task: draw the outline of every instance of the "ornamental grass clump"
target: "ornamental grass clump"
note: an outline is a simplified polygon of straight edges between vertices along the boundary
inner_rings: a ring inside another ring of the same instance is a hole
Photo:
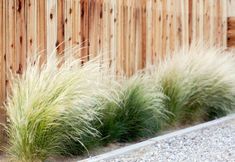
[[[22,161],[26,162],[37,161],[44,161],[47,157],[66,153],[65,143],[72,141],[71,139],[79,143],[83,148],[87,147],[83,144],[82,137],[89,136],[94,137],[98,135],[98,131],[91,125],[91,120],[92,121],[99,116],[97,109],[94,109],[94,105],[99,105],[100,103],[99,96],[106,97],[108,98],[101,72],[99,61],[97,60],[90,61],[81,66],[80,64],[80,60],[75,59],[71,56],[64,57],[60,59],[55,57],[55,53],[51,53],[44,64],[40,65],[40,58],[36,57],[28,60],[28,64],[26,69],[21,76],[15,76],[12,80],[11,93],[8,97],[6,108],[9,122],[7,129],[9,144],[7,151],[11,159],[15,161]]]
[[[154,73],[157,81],[156,84],[162,86],[164,94],[169,98],[165,101],[165,105],[172,114],[170,118],[170,122],[190,123],[195,121],[208,120],[223,116],[227,114],[233,110],[235,105],[235,57],[229,52],[225,52],[224,50],[215,48],[204,48],[200,46],[193,46],[189,49],[183,49],[166,58],[165,60],[161,62]]]
[[[100,132],[102,136],[102,142],[105,144],[111,142],[121,142],[132,141],[142,137],[147,137],[153,135],[160,130],[162,122],[166,119],[166,112],[164,108],[163,101],[165,97],[162,92],[160,88],[149,87],[147,76],[135,76],[128,81],[124,81],[119,87],[120,91],[115,102],[106,102],[103,109],[101,109],[101,125],[97,128]]]

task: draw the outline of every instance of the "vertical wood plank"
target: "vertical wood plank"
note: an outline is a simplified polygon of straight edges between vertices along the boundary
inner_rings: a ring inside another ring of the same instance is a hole
[[[128,46],[129,42],[128,41],[129,30],[128,15],[128,1],[123,1],[123,15],[122,24],[122,28],[123,34],[122,32],[123,44],[122,43],[123,47],[122,62],[123,66],[123,72],[128,75],[128,57],[129,59]]]
[[[98,5],[99,5],[99,9],[98,13],[100,14],[98,14],[99,18],[98,16],[99,21],[98,23],[99,29],[99,33],[98,48],[97,55],[101,56],[100,61],[101,64],[104,58],[103,51],[104,38],[103,40],[103,33],[105,32],[103,28],[104,24],[104,18],[103,9],[104,5],[103,0],[101,0]]]
[[[151,36],[152,42],[151,40],[152,52],[151,50],[152,56],[152,63],[155,63],[158,58],[158,57],[160,54],[159,50],[157,49],[159,49],[160,31],[159,24],[160,14],[161,10],[160,12],[158,8],[159,2],[160,1],[152,1],[152,25]]]
[[[89,2],[86,0],[80,0],[80,6],[81,4],[80,13],[81,21],[80,25],[81,31],[81,41],[83,45],[80,47],[82,48],[81,51],[81,57],[84,58],[82,61],[87,61],[89,58],[88,53],[89,55],[88,43],[89,35],[88,31],[89,27],[88,28],[89,22]]]
[[[0,122],[1,124],[5,124],[6,122],[6,113],[4,107],[3,108],[6,97],[6,83],[5,79],[6,73],[5,68],[6,58],[5,60],[6,53],[5,49],[6,49],[5,43],[6,33],[6,25],[5,27],[6,21],[6,16],[7,10],[6,5],[6,1],[0,1],[0,26],[1,24],[0,33],[0,70],[1,74],[0,83]],[[0,140],[2,142],[4,142],[5,138],[4,137],[4,128],[2,127],[0,127],[0,135],[1,133]]]
[[[6,62],[5,64],[6,68],[6,72],[7,72],[5,76],[6,76],[7,84],[5,88],[8,93],[10,91],[11,77],[11,71],[13,74],[17,71],[18,65],[14,64],[16,63],[16,58],[15,51],[16,53],[15,46],[15,34],[16,24],[15,26],[16,15],[15,10],[16,12],[15,6],[15,2],[12,0],[8,1],[6,1],[6,6],[7,10],[6,15],[6,22],[5,24],[6,28],[5,32],[6,30],[5,44],[6,58],[5,56]]]
[[[17,28],[15,28],[16,34],[16,40],[15,38],[16,44],[16,53],[17,57],[16,59],[17,71],[15,71],[19,74],[22,74],[24,67],[25,69],[26,63],[26,58],[27,54],[26,45],[26,10],[26,4],[25,0],[17,0],[16,3],[16,10],[17,8],[16,17],[16,24]]]
[[[110,48],[111,56],[110,61],[111,61],[110,63],[112,74],[116,74],[117,70],[116,63],[117,59],[116,59],[118,54],[117,45],[117,15],[118,14],[117,7],[117,1],[110,1],[110,29],[111,27],[110,36],[111,41],[110,39],[111,46]]]
[[[118,49],[119,53],[117,59],[117,63],[116,63],[117,65],[118,75],[121,75],[123,73],[122,58],[124,52],[123,45],[123,18],[124,9],[123,0],[119,0],[121,1],[118,1],[118,6],[117,4],[118,10],[117,25],[118,31]]]
[[[192,39],[193,36],[193,8],[196,6],[193,6],[193,1],[195,0],[189,0],[188,3],[188,36],[189,46],[192,42],[193,37]]]
[[[74,11],[72,9],[72,1],[70,0],[66,0],[68,1],[64,1],[64,8],[61,12],[63,12],[64,9],[64,38],[65,44],[65,49],[64,53],[65,57],[69,56],[69,52],[70,54],[72,50],[73,52],[72,45],[72,14]]]
[[[210,22],[209,20],[210,25],[209,34],[209,42],[210,46],[213,46],[214,44],[214,40],[216,39],[215,37],[217,34],[217,32],[215,32],[215,23],[216,19],[215,15],[216,17],[215,12],[215,4],[216,4],[214,0],[209,0],[209,14]]]
[[[166,0],[166,19],[165,17],[166,21],[166,25],[165,23],[166,27],[165,25],[166,31],[166,50],[164,54],[165,55],[169,55],[170,53],[170,41],[172,37],[170,34],[171,24],[171,12],[170,10],[171,6],[171,2],[170,0]]]
[[[181,3],[181,8],[182,24],[182,47],[187,48],[189,47],[189,0],[184,0],[186,1],[182,1],[185,3]]]
[[[38,52],[37,47],[37,13],[36,0],[26,0],[26,9],[27,21],[26,19],[27,24],[27,28],[26,32],[27,38],[27,56],[31,56],[37,52]]]
[[[81,7],[80,5],[80,1],[76,0],[73,0],[72,9],[72,45],[76,47],[77,48],[79,48],[77,52],[76,57],[82,58],[81,53],[81,49],[80,51],[82,41],[81,40],[80,26],[81,20],[80,13],[81,15],[80,10],[81,12],[80,7]]]
[[[198,0],[192,0],[192,9],[191,14],[192,14],[191,18],[192,22],[191,33],[191,43],[192,43],[196,42],[197,38],[197,31],[198,27],[197,29],[198,23],[198,17],[197,12],[198,14],[197,10],[198,12]]]
[[[65,42],[68,40],[65,40],[65,18],[63,17],[66,17],[64,10],[65,6],[65,1],[61,0],[57,0],[57,42],[56,40],[57,52],[58,56],[60,57],[64,56],[65,44]],[[66,46],[68,44],[67,42]]]
[[[152,32],[150,31],[154,30],[152,28],[153,24],[152,19],[152,12],[153,14],[152,9],[153,2],[152,0],[148,0],[147,2],[146,9],[146,36],[147,34],[146,43],[146,66],[151,65],[153,62],[153,57],[152,50],[153,52],[152,47],[153,49],[152,42]]]
[[[90,0],[89,3],[89,56],[92,60],[93,57],[95,57],[97,49],[97,42],[96,44],[98,38],[97,37],[97,32],[98,34],[97,30],[98,26],[97,25],[97,20],[96,16],[98,13],[98,11],[96,5],[97,5],[96,1],[92,0]]]
[[[162,52],[161,57],[165,57],[164,56],[166,53],[166,42],[167,44],[166,39],[166,25],[167,21],[166,20],[168,16],[167,15],[167,0],[163,0],[162,3],[162,14],[161,12],[162,16],[162,22],[161,26],[162,30],[161,34],[162,44],[160,45],[162,45],[161,49],[162,47]]]
[[[194,43],[199,43],[200,41],[200,0],[195,0],[197,1],[192,1],[194,2],[193,7],[193,37]]]
[[[5,5],[4,1],[0,1],[0,26],[1,24],[0,33],[0,43],[1,41],[0,46],[0,70],[1,74],[0,83],[0,106],[2,109],[4,98],[5,100],[5,95],[4,91],[5,89],[5,65],[4,67],[5,63],[4,58],[5,52],[5,48],[4,44],[5,40],[3,39],[5,39],[4,34],[6,33],[5,30],[5,12],[4,14],[5,8],[4,10],[5,6]],[[0,118],[1,122],[2,120],[2,115]]]
[[[220,12],[222,13],[221,18],[221,37],[220,37],[222,41],[221,44],[222,47],[226,48],[227,46],[227,36],[228,38],[227,32],[228,28],[227,24],[228,16],[228,3],[229,5],[228,1],[220,0],[220,6],[222,7],[220,7],[222,11]],[[235,11],[233,7],[234,17],[235,15]],[[233,1],[234,5],[232,6],[235,6],[235,1]],[[229,7],[231,7],[230,5]]]
[[[206,19],[206,17],[204,17],[205,13],[204,15],[204,10],[205,6],[204,8],[204,2],[203,1],[205,0],[199,0],[199,41],[202,42],[205,40],[204,31],[204,19]]]
[[[39,0],[41,1],[36,1],[37,3],[37,48],[40,54],[41,60],[41,62],[44,62],[46,59],[47,40],[46,32],[47,30],[47,26],[46,28],[47,22],[46,17],[47,13],[46,0]]]
[[[141,37],[140,42],[142,46],[140,55],[142,55],[141,59],[140,57],[141,63],[140,69],[143,69],[146,65],[146,0],[143,0],[141,4]]]
[[[170,23],[171,21],[170,26],[170,52],[173,52],[175,49],[175,40],[177,31],[176,28],[176,13],[177,15],[175,8],[175,1],[171,1],[170,6]]]
[[[109,17],[110,19],[109,10],[109,5],[108,1],[103,1],[102,12],[102,18],[103,16],[102,25],[102,31],[103,29],[102,35],[103,39],[102,37],[102,51],[101,51],[103,58],[103,63],[105,67],[109,68],[110,52],[110,48],[109,43],[110,45],[110,38],[109,40],[110,34],[110,26]]]
[[[136,54],[135,67],[135,71],[139,70],[141,67],[141,60],[140,56],[141,52],[141,47],[142,47],[140,42],[142,38],[141,39],[141,35],[140,31],[142,30],[141,27],[141,20],[140,22],[141,16],[141,10],[138,3],[137,5],[136,3],[136,27],[137,25],[136,32]]]
[[[163,40],[163,27],[162,29],[163,24],[163,20],[164,18],[162,12],[163,14],[163,8],[162,4],[163,4],[161,0],[158,0],[156,6],[157,4],[157,16],[158,16],[156,21],[157,21],[156,25],[157,31],[156,35],[157,39],[156,46],[156,50],[160,51],[158,53],[158,58],[157,58],[158,60],[162,58],[162,56],[163,50],[162,52],[163,43],[162,38]]]
[[[127,41],[126,39],[127,44],[126,53],[127,53],[126,62],[126,71],[128,76],[132,75],[131,74],[131,58],[133,57],[133,53],[130,51],[131,47],[131,26],[132,20],[131,16],[132,18],[131,8],[132,4],[131,1],[127,1],[127,25],[126,23],[127,27],[127,35],[126,37]]]
[[[206,1],[204,1],[204,25],[203,23],[204,27],[203,31],[204,33],[204,37],[205,35],[204,40],[204,44],[205,42],[208,46],[210,42],[209,43],[210,39],[210,27],[211,29],[210,22],[210,3],[209,3],[210,1],[208,0]]]
[[[130,29],[130,50],[129,52],[131,53],[130,66],[130,74],[132,75],[135,71],[135,66],[136,68],[135,62],[137,54],[136,51],[136,29],[137,31],[136,22],[137,24],[136,18],[136,14],[137,12],[136,7],[136,3],[132,1],[132,3],[130,5],[131,20]]]
[[[221,32],[222,28],[221,29],[222,25],[222,20],[221,22],[222,15],[220,3],[220,0],[217,0],[213,3],[215,3],[214,13],[215,15],[214,28],[215,34],[216,32],[214,43],[217,46],[221,46],[221,42],[222,42],[221,38],[222,30]]]
[[[47,13],[46,17],[47,23],[47,32],[46,36],[47,42],[47,54],[49,54],[53,52],[55,52],[55,50],[57,43],[56,44],[57,40],[57,0],[49,0],[51,1],[46,1],[47,9]]]

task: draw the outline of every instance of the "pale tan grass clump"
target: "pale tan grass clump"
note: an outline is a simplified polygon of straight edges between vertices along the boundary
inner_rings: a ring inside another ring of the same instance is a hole
[[[7,151],[12,159],[16,161],[40,161],[45,159],[49,156],[65,153],[63,146],[66,141],[70,141],[72,139],[78,142],[83,146],[83,142],[80,137],[88,135],[91,136],[97,136],[98,132],[95,128],[93,128],[90,121],[94,120],[98,116],[97,109],[92,108],[100,104],[100,98],[104,97],[109,99],[106,85],[98,59],[91,60],[82,66],[80,64],[80,60],[74,59],[72,55],[60,59],[56,58],[55,53],[51,53],[48,57],[46,62],[40,65],[40,58],[37,56],[28,60],[28,65],[22,76],[14,76],[12,82],[12,93],[8,97],[6,106],[9,123],[7,126],[7,131],[9,139],[9,147]]]
[[[198,45],[193,45],[191,48],[178,51],[167,57],[154,69],[153,75],[155,78],[156,84],[161,86],[165,94],[168,98],[165,103],[170,111],[173,115],[170,121],[190,122],[200,120],[208,120],[225,115],[233,110],[235,105],[235,59],[232,52],[226,52],[225,50],[216,48],[208,48]]]

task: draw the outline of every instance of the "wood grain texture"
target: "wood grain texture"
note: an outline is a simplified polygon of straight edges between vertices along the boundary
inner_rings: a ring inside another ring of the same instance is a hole
[[[72,20],[73,12],[74,12],[72,8],[72,1],[70,0],[68,1],[64,1],[64,9],[63,7],[62,11],[64,10],[64,39],[65,49],[64,53],[65,57],[67,57],[71,51],[72,49],[73,51],[72,46],[72,25],[73,21],[72,23],[73,18]]]
[[[46,1],[47,11],[46,17],[47,27],[47,32],[46,36],[47,42],[47,51],[46,49],[47,54],[54,52],[57,44],[56,41],[57,43],[57,1],[55,0],[48,0],[50,1]]]
[[[27,31],[26,29],[27,40],[26,45],[27,43],[27,51],[26,53],[29,57],[37,52],[37,38],[36,40],[37,34],[37,21],[36,16],[37,18],[37,13],[36,0],[26,0],[26,11],[27,21],[26,19]]]
[[[27,23],[26,10],[26,0],[17,0],[16,3],[16,24],[17,28],[15,28],[16,36],[15,41],[16,39],[16,57],[17,55],[16,62],[16,67],[17,65],[16,73],[21,74],[22,74],[23,70],[24,69],[26,65],[27,47],[26,41],[27,37],[26,27]],[[9,70],[8,68],[7,70]]]
[[[46,18],[47,14],[47,10],[46,1],[44,0],[38,0],[40,1],[36,1],[37,11],[37,19],[36,17],[37,25],[37,39],[37,50],[39,53],[41,58],[41,62],[44,62],[46,59],[47,40],[47,35],[46,37],[47,31],[47,20]],[[59,33],[59,30],[58,31]]]
[[[57,47],[57,52],[59,56],[60,58],[60,56],[64,56],[64,52],[63,52],[65,48],[65,42],[66,42],[65,37],[65,19],[66,15],[64,14],[65,8],[65,1],[57,0],[57,38],[56,45],[58,48]],[[66,43],[67,46],[69,44],[67,43]]]
[[[5,60],[6,58],[5,66],[8,71],[5,76],[7,81],[6,90],[8,91],[10,90],[10,86],[11,80],[10,82],[11,75],[10,71],[11,72],[14,74],[17,71],[18,67],[15,47],[17,43],[16,43],[15,39],[16,27],[16,21],[15,23],[16,17],[15,2],[12,0],[10,0],[6,2],[6,8],[8,12],[6,14],[6,21],[5,25],[6,29],[5,28],[6,34],[5,32],[6,38],[5,36],[6,40],[5,44],[6,50],[5,48],[6,55]]]

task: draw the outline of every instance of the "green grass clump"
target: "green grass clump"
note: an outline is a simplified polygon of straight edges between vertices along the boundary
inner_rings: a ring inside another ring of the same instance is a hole
[[[22,76],[14,76],[12,83],[12,92],[8,97],[6,108],[9,122],[7,129],[9,145],[7,151],[11,159],[15,161],[22,161],[26,162],[37,161],[44,161],[47,157],[66,153],[66,148],[64,147],[71,139],[81,144],[80,145],[85,147],[82,140],[86,136],[94,137],[98,135],[98,131],[91,125],[92,121],[98,116],[98,113],[94,106],[99,104],[99,96],[106,96],[105,88],[103,86],[102,75],[101,75],[98,61],[94,60],[84,64],[82,67],[79,60],[69,57],[58,59],[53,52],[48,58],[46,62],[41,65],[38,57],[32,59],[28,61],[28,65]]]
[[[114,142],[121,142],[132,141],[137,139],[141,137],[147,137],[153,135],[158,131],[159,131],[163,120],[167,117],[163,106],[163,102],[164,96],[159,88],[153,88],[148,86],[146,79],[143,75],[142,77],[134,77],[126,83],[121,87],[119,87],[120,91],[115,102],[109,102],[105,103],[101,113],[101,124],[98,129],[102,135],[102,139],[103,143]]]
[[[187,123],[204,120],[209,120],[226,115],[234,109],[235,103],[235,59],[231,53],[223,51],[222,49],[210,48],[203,48],[199,46],[194,46],[187,50],[184,49],[166,58],[157,68],[155,74],[158,87],[159,85],[163,88],[164,94],[169,98],[164,102],[169,111],[173,114],[170,118],[170,123],[174,122]]]

